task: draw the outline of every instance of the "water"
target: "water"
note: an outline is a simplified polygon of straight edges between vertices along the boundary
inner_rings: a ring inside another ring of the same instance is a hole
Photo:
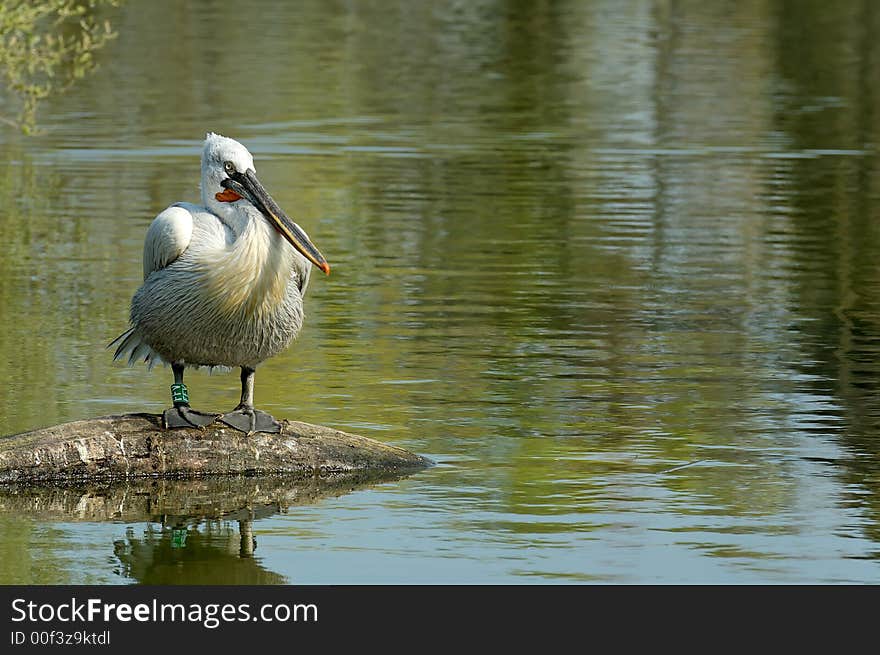
[[[42,135],[26,138],[1,128],[0,309],[0,434],[81,418],[130,411],[159,411],[167,405],[170,370],[128,369],[112,363],[105,345],[126,327],[129,299],[140,282],[142,239],[149,221],[171,201],[197,199],[199,144],[208,129],[239,139],[253,151],[263,183],[328,257],[334,273],[312,278],[305,327],[294,347],[259,368],[256,401],[271,413],[364,434],[430,456],[439,466],[403,480],[378,482],[265,511],[251,523],[232,516],[174,521],[160,515],[94,515],[82,509],[122,491],[78,490],[53,505],[39,494],[0,505],[0,583],[688,582],[880,582],[880,292],[877,149],[880,11],[872,3],[698,2],[264,2],[229,22],[224,3],[131,2],[105,13],[120,36],[98,54],[99,70],[41,106]],[[237,403],[238,375],[191,375],[193,406],[221,410]],[[168,485],[130,491],[158,501],[191,491]]]

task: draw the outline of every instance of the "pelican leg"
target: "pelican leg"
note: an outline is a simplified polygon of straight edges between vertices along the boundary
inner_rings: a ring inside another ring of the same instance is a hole
[[[222,415],[220,421],[232,427],[250,435],[256,432],[277,433],[281,432],[281,424],[268,413],[255,409],[253,403],[253,391],[255,370],[248,367],[241,366],[241,382],[242,386],[241,401],[233,411]]]
[[[175,428],[202,428],[212,423],[218,418],[219,414],[204,413],[190,408],[186,388],[183,382],[184,364],[175,362],[172,366],[174,374],[175,383],[172,387],[172,397],[174,405],[163,413],[163,424],[166,429]]]

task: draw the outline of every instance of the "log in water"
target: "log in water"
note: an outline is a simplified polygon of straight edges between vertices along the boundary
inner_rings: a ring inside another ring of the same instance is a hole
[[[204,429],[162,429],[160,414],[126,414],[77,421],[0,438],[0,484],[52,481],[113,480],[131,478],[186,478],[213,475],[328,474],[360,471],[387,472],[412,471],[432,465],[432,461],[406,450],[357,435],[322,426],[283,420],[281,434],[258,433],[247,435],[218,422]]]

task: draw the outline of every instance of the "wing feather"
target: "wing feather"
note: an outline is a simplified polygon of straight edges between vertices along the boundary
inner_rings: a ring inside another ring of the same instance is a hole
[[[143,342],[140,332],[134,328],[130,328],[111,342],[107,348],[117,346],[114,356],[114,361],[127,358],[128,365],[132,366],[140,361],[147,363],[148,368],[152,369],[155,365],[163,363],[162,358],[151,348]]]
[[[150,224],[145,238],[143,256],[143,271],[145,280],[153,273],[166,267],[182,255],[189,245],[192,238],[194,220],[191,211],[184,206],[172,205],[160,213]],[[143,336],[136,327],[132,327],[112,341],[108,347],[116,346],[114,360],[127,359],[129,366],[144,360],[150,368],[162,362],[162,357],[143,341]]]
[[[186,249],[191,241],[193,230],[193,216],[189,210],[179,205],[172,205],[160,213],[152,222],[149,227],[145,238],[143,260],[144,280],[153,272],[163,269],[177,259]]]

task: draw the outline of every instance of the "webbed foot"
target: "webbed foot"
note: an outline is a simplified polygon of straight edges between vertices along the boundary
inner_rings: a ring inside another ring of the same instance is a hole
[[[186,405],[180,405],[165,410],[163,414],[163,427],[167,429],[180,428],[203,428],[215,422],[220,416],[219,414],[207,413],[192,409]]]
[[[239,405],[235,410],[218,417],[221,422],[249,435],[257,432],[274,433],[281,433],[281,424],[272,416],[266,412],[249,407]]]

